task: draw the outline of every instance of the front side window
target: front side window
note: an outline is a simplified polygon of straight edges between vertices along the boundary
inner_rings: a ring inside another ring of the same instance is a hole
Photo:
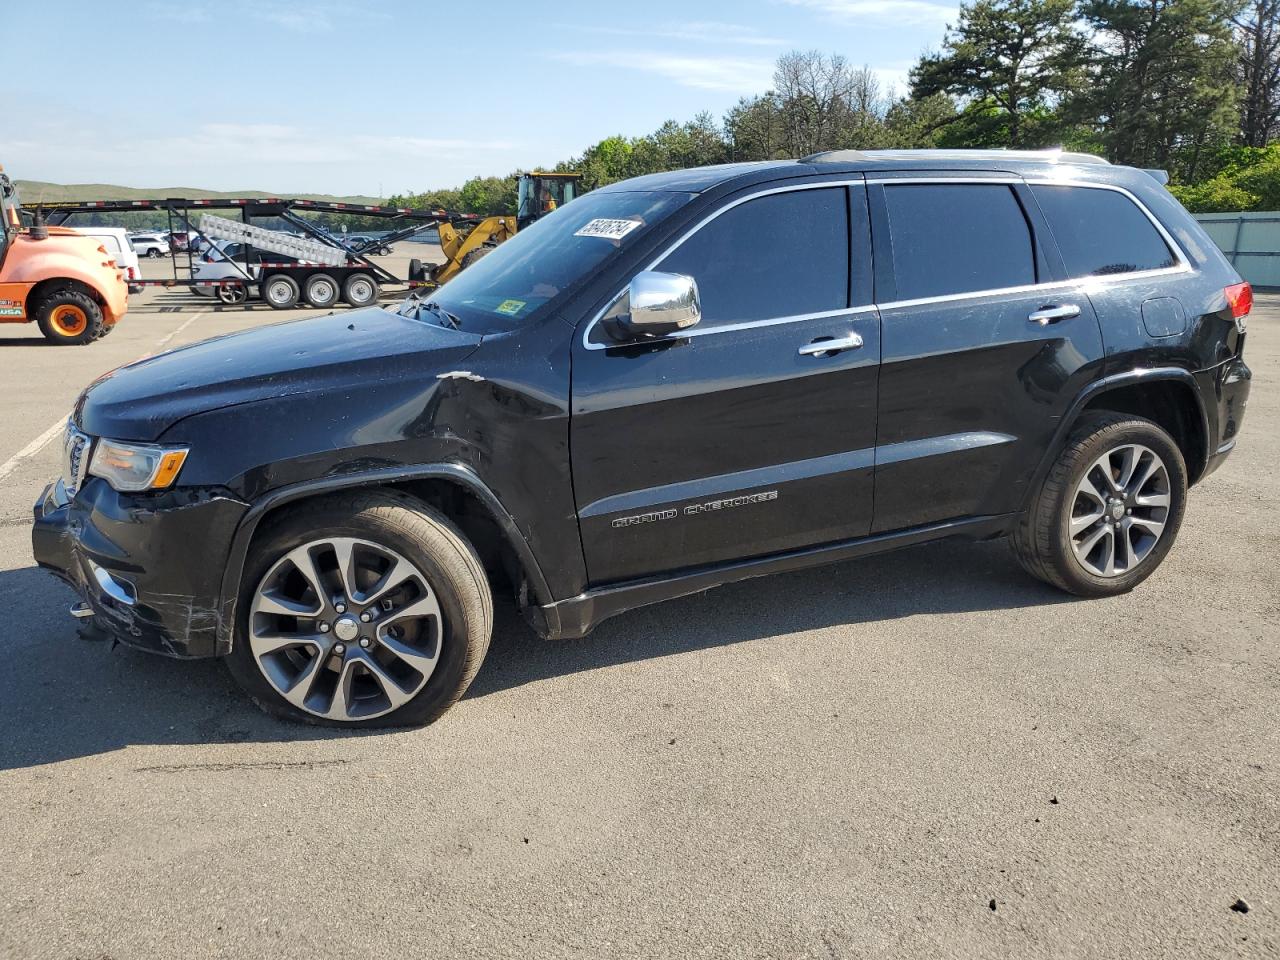
[[[1074,186],[1032,185],[1030,190],[1043,211],[1056,240],[1070,279],[1101,276],[1172,267],[1177,263],[1170,249],[1148,217],[1126,195],[1113,190]]]
[[[697,282],[702,310],[701,326],[706,327],[840,310],[849,306],[850,235],[845,187],[787,191],[752,199],[731,208],[697,230],[657,265],[656,270],[691,276]]]
[[[1011,188],[1004,184],[902,184],[885,186],[884,193],[890,228],[898,300],[905,300],[954,295],[1030,285],[1036,282],[1035,258],[1030,229],[1018,199]]]

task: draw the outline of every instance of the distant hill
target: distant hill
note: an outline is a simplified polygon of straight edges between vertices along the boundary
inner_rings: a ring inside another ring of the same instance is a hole
[[[23,203],[117,199],[124,200],[178,198],[204,199],[209,198],[260,198],[277,197],[376,205],[381,203],[380,199],[363,196],[337,196],[318,194],[283,192],[267,192],[255,190],[219,191],[190,187],[133,188],[108,184],[59,184],[27,180],[15,180]]]

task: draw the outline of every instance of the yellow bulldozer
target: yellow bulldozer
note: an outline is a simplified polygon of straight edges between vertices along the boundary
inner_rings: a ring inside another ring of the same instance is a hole
[[[581,173],[534,171],[520,175],[518,183],[518,203],[516,216],[491,216],[473,222],[441,222],[438,227],[441,250],[445,258],[444,262],[415,270],[411,263],[410,280],[425,279],[436,285],[442,284],[523,228],[575,198]],[[420,272],[423,276],[415,277],[414,272]]]

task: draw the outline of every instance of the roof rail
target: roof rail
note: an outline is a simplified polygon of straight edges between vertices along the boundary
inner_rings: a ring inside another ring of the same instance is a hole
[[[812,163],[846,163],[851,162],[920,159],[972,159],[1013,160],[1053,163],[1096,164],[1109,165],[1109,161],[1102,157],[1087,153],[1056,150],[956,149],[920,149],[916,150],[834,150],[815,153],[802,158],[801,162]]]

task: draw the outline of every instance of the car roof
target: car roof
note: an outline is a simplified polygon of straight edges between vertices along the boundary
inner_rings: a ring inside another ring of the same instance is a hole
[[[1056,150],[1031,151],[975,150],[840,150],[816,153],[799,160],[784,160],[737,163],[691,168],[641,176],[600,188],[605,191],[663,191],[699,193],[727,185],[741,186],[793,176],[830,175],[900,171],[952,171],[999,172],[1036,177],[1050,176],[1069,170],[1071,177],[1115,181],[1117,172],[1132,173],[1132,168],[1115,167],[1096,155]]]

